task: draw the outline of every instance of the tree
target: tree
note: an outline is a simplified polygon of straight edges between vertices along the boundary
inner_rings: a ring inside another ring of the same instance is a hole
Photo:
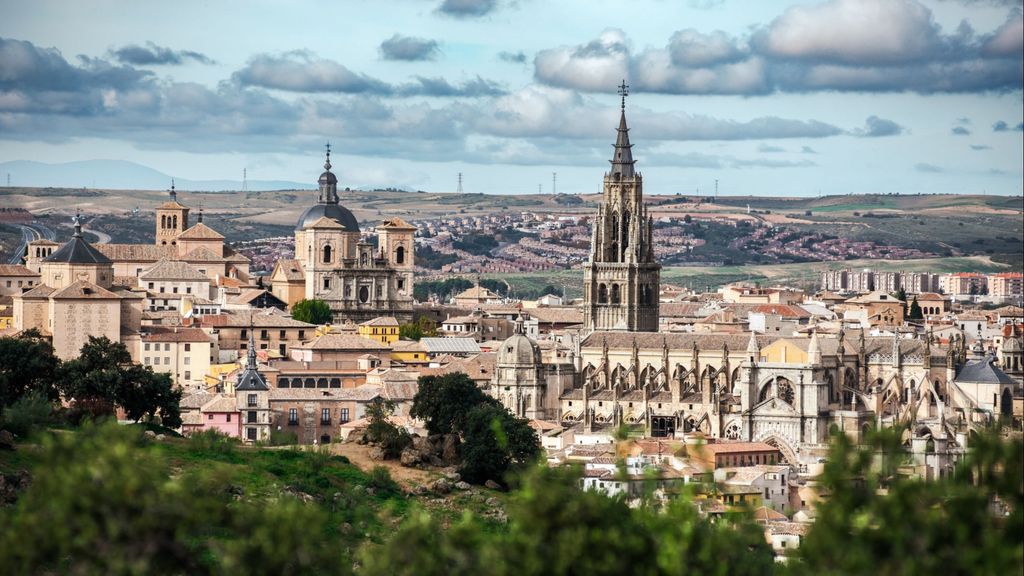
[[[426,316],[420,316],[416,321],[400,324],[399,333],[400,338],[405,339],[418,341],[423,337],[433,337],[437,335],[436,323]]]
[[[34,392],[43,397],[53,400],[57,399],[57,391],[54,385],[59,363],[49,342],[44,339],[35,329],[26,331],[17,337],[8,337],[0,338],[0,412],[29,393]]]
[[[794,574],[1024,574],[1024,442],[1020,438],[1004,439],[995,430],[971,437],[971,450],[955,473],[929,481],[899,474],[899,466],[909,458],[902,448],[900,428],[876,431],[865,446],[855,446],[843,433],[836,434],[822,477],[823,488],[831,497],[817,508],[817,518],[790,565]]]
[[[59,387],[65,398],[93,407],[99,412],[112,413],[115,406],[125,410],[126,416],[136,422],[147,416],[151,419],[158,416],[165,427],[176,428],[181,424],[179,403],[182,391],[174,389],[169,375],[154,373],[150,367],[145,367],[134,363],[124,344],[110,341],[107,337],[91,337],[83,347],[79,357],[67,362],[62,366]]]
[[[901,287],[896,293],[892,294],[893,297],[898,300],[902,303],[902,310],[905,317],[907,316],[908,310],[906,301],[907,297],[905,290]]]
[[[504,407],[495,403],[480,403],[467,414],[465,426],[462,432],[463,441],[461,474],[469,482],[478,484],[491,480],[501,481],[510,469],[528,464],[536,461],[541,451],[540,442],[534,430],[530,428],[525,419],[516,418]]]
[[[324,301],[319,299],[301,299],[292,306],[291,314],[293,319],[307,323],[320,325],[330,323],[333,319],[333,315],[328,304]]]
[[[917,297],[915,296],[910,307],[908,317],[910,319],[923,319],[923,313],[921,307],[918,302]]]
[[[366,415],[368,421],[366,436],[369,441],[381,443],[386,458],[395,458],[399,456],[404,448],[411,444],[411,438],[406,430],[395,425],[389,419],[395,408],[394,402],[380,398],[376,398],[367,404]]]
[[[467,417],[470,411],[481,403],[497,404],[496,400],[485,394],[467,374],[459,372],[437,376],[424,376],[419,378],[417,392],[414,397],[410,416],[423,419],[430,434],[438,434],[461,433],[465,428]]]
[[[52,435],[44,438],[30,485],[11,508],[0,509],[0,565],[6,575],[39,574],[349,574],[351,562],[337,543],[337,529],[320,509],[289,498],[266,500],[236,500],[231,491],[231,477],[219,469],[207,466],[172,470],[169,459],[161,455],[159,446],[148,444],[139,429],[110,424],[86,427],[76,433]]]

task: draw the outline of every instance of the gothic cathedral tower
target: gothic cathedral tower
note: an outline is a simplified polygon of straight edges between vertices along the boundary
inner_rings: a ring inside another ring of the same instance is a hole
[[[660,265],[654,260],[653,237],[653,221],[642,202],[642,174],[635,172],[624,109],[628,86],[624,83],[619,87],[622,98],[622,109],[610,171],[604,175],[603,197],[593,224],[592,250],[584,274],[584,321],[586,330],[613,330],[658,332],[660,279]]]

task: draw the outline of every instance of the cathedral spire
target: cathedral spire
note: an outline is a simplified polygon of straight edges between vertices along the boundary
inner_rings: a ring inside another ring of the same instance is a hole
[[[82,233],[81,216],[80,212],[76,208],[76,213],[73,219],[74,227],[74,231],[73,238],[82,238]]]
[[[619,88],[618,92],[621,96],[621,108],[620,121],[617,131],[617,137],[614,145],[615,151],[611,161],[612,167],[611,173],[617,175],[621,178],[631,178],[635,175],[634,166],[635,162],[632,157],[631,148],[632,146],[629,141],[628,128],[625,116],[625,99],[628,94],[628,90],[629,86],[623,81]]]
[[[251,314],[250,315],[250,320],[249,341],[247,357],[247,365],[246,369],[250,371],[257,371],[257,359],[255,342],[254,337],[254,326]]]
[[[332,165],[330,159],[330,150],[331,146],[329,142],[325,144],[326,152],[326,157],[324,165],[324,171],[318,179],[319,189],[318,203],[338,204],[337,189],[337,178],[331,171]]]

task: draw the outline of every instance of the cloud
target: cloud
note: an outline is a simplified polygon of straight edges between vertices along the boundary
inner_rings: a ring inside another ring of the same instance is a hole
[[[716,8],[724,4],[725,0],[687,0],[687,5],[691,8],[699,10],[708,10]]]
[[[499,96],[508,92],[499,84],[478,76],[457,86],[450,83],[445,79],[440,77],[432,78],[417,76],[414,83],[406,84],[397,88],[396,93],[401,95],[412,96],[457,97],[470,97]]]
[[[991,146],[985,145],[970,145],[971,149],[976,151],[989,150],[991,149]]]
[[[817,151],[812,148],[808,146],[802,146],[801,151],[801,153],[806,154],[817,154]]]
[[[905,130],[902,126],[891,120],[885,119],[872,115],[866,119],[864,128],[851,131],[852,134],[863,137],[884,137],[902,134]]]
[[[1001,120],[994,123],[992,127],[993,132],[1003,132],[1010,131],[1011,128],[1007,122]],[[1012,128],[1012,130],[1018,131],[1024,131],[1024,122],[1023,122]]]
[[[232,74],[232,80],[243,86],[253,86],[298,92],[326,92],[387,94],[391,92],[390,86],[384,82],[366,75],[353,72],[344,66],[334,61],[317,58],[309,51],[291,51],[279,55],[261,54],[250,58],[245,67]]]
[[[758,152],[765,153],[778,153],[787,152],[784,148],[776,146],[762,144],[758,146]]]
[[[382,42],[379,48],[382,58],[386,60],[416,61],[435,60],[440,54],[439,43],[435,40],[404,36],[396,34],[390,38]]]
[[[790,8],[767,25],[757,27],[744,36],[732,36],[720,30],[707,34],[689,28],[675,32],[664,46],[634,51],[624,31],[610,28],[588,43],[541,50],[535,59],[535,79],[546,84],[591,92],[610,92],[621,78],[628,78],[633,90],[671,94],[763,95],[778,92],[802,93],[815,91],[951,93],[1019,91],[1024,78],[1024,55],[1021,48],[1024,27],[1019,10],[1012,13],[1005,23],[989,34],[979,35],[965,22],[952,32],[945,32],[936,22],[930,9],[915,0],[834,0],[815,6]]]
[[[951,129],[951,134],[958,136],[966,136],[971,134],[970,130],[962,126],[956,126]]]
[[[190,60],[202,64],[215,64],[214,60],[201,53],[187,50],[175,50],[157,45],[148,41],[145,45],[130,44],[111,51],[111,55],[121,63],[141,66],[150,65],[181,65]]]
[[[738,158],[727,155],[711,155],[700,153],[679,153],[655,151],[645,155],[641,160],[645,165],[673,167],[678,168],[724,169],[729,168],[739,169],[748,168],[801,168],[817,166],[817,164],[808,160],[793,161],[774,159],[750,159]]]
[[[444,0],[437,9],[440,14],[458,18],[477,18],[485,16],[496,10],[498,4],[497,0]]]
[[[916,171],[926,173],[940,173],[944,171],[941,167],[932,164],[926,163],[919,163],[914,166]]]
[[[527,56],[523,51],[513,52],[506,51],[498,52],[498,58],[503,61],[512,63],[521,64],[525,63],[527,60]]]

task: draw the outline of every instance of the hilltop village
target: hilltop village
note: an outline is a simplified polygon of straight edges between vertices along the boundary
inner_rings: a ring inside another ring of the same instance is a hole
[[[663,231],[642,198],[644,177],[636,165],[623,103],[609,168],[602,178],[602,198],[590,215],[534,222],[559,249],[514,243],[496,258],[480,259],[453,241],[452,231],[468,226],[487,235],[514,222],[506,218],[413,222],[386,215],[372,230],[364,229],[339,196],[328,149],[316,199],[297,220],[288,256],[260,265],[270,273],[256,276],[251,259],[232,246],[172,187],[166,202],[153,208],[154,237],[148,244],[92,244],[84,237],[80,218],[71,239],[62,244],[46,239],[29,242],[22,264],[0,266],[0,326],[7,337],[33,329],[51,341],[58,358],[74,359],[90,336],[125,344],[133,361],[168,375],[182,391],[182,434],[217,430],[246,442],[265,442],[276,432],[289,431],[301,445],[344,442],[367,426],[367,406],[377,398],[395,403],[391,421],[413,433],[424,432],[409,410],[421,377],[464,373],[515,416],[529,420],[553,466],[574,461],[585,468],[584,489],[639,496],[644,479],[657,478],[660,497],[672,497],[672,488],[712,477],[722,487],[701,504],[709,516],[743,505],[756,508],[775,547],[795,546],[814,517],[814,504],[824,497],[816,488],[832,429],[858,440],[872,429],[904,425],[913,463],[902,472],[930,479],[945,477],[968,451],[973,433],[1000,420],[1019,431],[1024,404],[1024,316],[1021,274],[902,274],[847,269],[822,275],[820,291],[737,283],[710,293],[661,282],[662,262],[704,241]],[[417,254],[423,249],[456,257],[441,269],[450,272],[539,270],[582,264],[583,296],[573,301],[553,292],[531,301],[501,296],[479,283],[446,299],[416,300]],[[319,325],[294,319],[290,311],[301,301],[323,301],[331,319]],[[619,474],[614,443],[623,429],[634,440],[625,458],[626,476]],[[835,243],[811,244],[797,238],[807,258],[824,258]],[[760,229],[751,233],[769,254],[787,242],[760,238]],[[424,455],[403,454],[401,462],[415,465]]]

